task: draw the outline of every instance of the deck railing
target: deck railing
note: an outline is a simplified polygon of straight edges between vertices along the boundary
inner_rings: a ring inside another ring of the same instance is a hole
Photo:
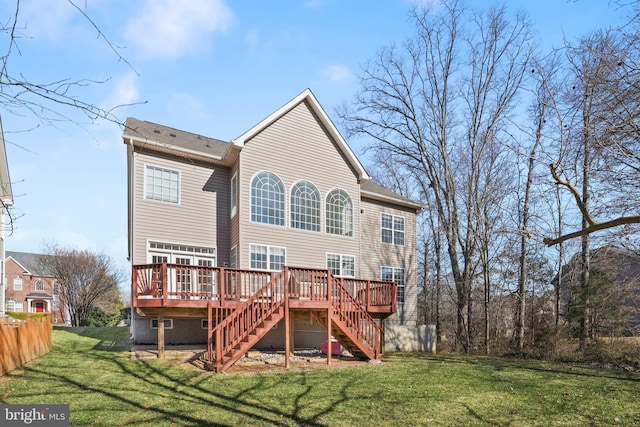
[[[176,305],[175,300],[210,301],[220,301],[247,300],[274,279],[276,273],[257,270],[249,270],[162,263],[158,264],[135,265],[132,269],[132,292],[135,307],[143,300],[162,301],[163,306]],[[339,282],[341,288],[354,300],[370,311],[377,307],[385,307],[391,313],[396,312],[396,297],[397,287],[394,283],[350,278],[334,278],[328,270],[288,267],[288,276],[285,281],[289,285],[283,290],[289,298],[314,301],[327,301],[334,296],[330,292],[338,292],[338,287],[330,286],[331,280]],[[181,301],[181,305],[188,305],[188,301]]]

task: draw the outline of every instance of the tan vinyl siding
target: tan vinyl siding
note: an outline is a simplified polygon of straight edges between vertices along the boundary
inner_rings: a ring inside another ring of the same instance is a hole
[[[361,242],[362,252],[362,277],[379,280],[381,275],[381,266],[405,268],[405,301],[404,305],[399,304],[397,313],[389,318],[388,322],[407,324],[414,324],[417,320],[417,311],[416,243],[415,239],[416,233],[416,213],[414,209],[400,207],[379,201],[363,198],[361,206],[365,213],[361,214],[362,238]],[[398,245],[382,243],[381,232],[381,217],[382,213],[404,217],[405,233],[404,245]]]
[[[352,255],[356,258],[356,276],[360,267],[358,238],[359,222],[359,187],[355,173],[305,102],[301,103],[251,140],[247,142],[240,155],[241,168],[239,176],[240,195],[239,200],[240,227],[241,231],[238,247],[239,267],[249,268],[249,245],[253,243],[286,247],[287,265],[317,268],[326,268],[326,253],[336,253]],[[268,171],[277,175],[283,182],[285,189],[285,227],[250,222],[250,182],[258,171]],[[290,228],[290,192],[293,185],[300,180],[307,180],[316,186],[320,192],[322,209],[320,233]],[[353,238],[325,234],[325,203],[328,192],[339,187],[350,195],[353,206]]]
[[[197,245],[217,248],[218,259],[228,259],[228,246],[229,210],[228,206],[229,200],[229,175],[227,170],[189,161],[182,161],[155,154],[151,155],[141,152],[135,152],[133,159],[134,175],[133,198],[134,210],[132,231],[134,243],[133,265],[147,263],[146,249],[148,240],[152,240],[189,245]],[[179,204],[166,203],[144,199],[145,165],[180,171],[179,192]],[[225,215],[221,214],[217,208],[225,210],[226,203]],[[219,225],[221,233],[216,232]]]

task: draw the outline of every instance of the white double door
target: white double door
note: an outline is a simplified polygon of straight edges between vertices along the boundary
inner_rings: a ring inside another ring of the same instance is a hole
[[[170,292],[180,294],[180,298],[188,298],[190,294],[194,293],[203,294],[211,294],[215,292],[215,283],[214,272],[209,267],[216,267],[216,259],[211,257],[203,257],[187,254],[151,254],[153,264],[167,263],[176,265],[169,268],[170,282]]]

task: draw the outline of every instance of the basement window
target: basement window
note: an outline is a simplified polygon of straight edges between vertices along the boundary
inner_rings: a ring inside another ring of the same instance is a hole
[[[164,319],[164,328],[167,329],[173,329],[173,319]],[[158,329],[158,319],[151,319],[151,329]]]

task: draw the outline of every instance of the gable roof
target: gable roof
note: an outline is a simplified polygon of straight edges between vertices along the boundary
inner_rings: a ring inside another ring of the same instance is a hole
[[[220,140],[176,129],[150,122],[138,120],[134,118],[127,118],[123,134],[123,138],[136,146],[173,154],[181,154],[185,157],[205,161],[225,164],[228,160],[227,155],[231,147],[230,143]]]
[[[44,277],[56,277],[47,266],[43,265],[40,259],[45,255],[33,253],[10,251],[6,251],[6,257],[5,261],[11,259],[22,268],[24,273],[30,275]]]
[[[404,206],[418,210],[422,210],[424,206],[408,198],[389,190],[382,186],[371,181],[367,181],[361,185],[361,196],[363,197]]]
[[[315,113],[330,135],[335,141],[349,163],[356,172],[358,178],[361,182],[368,181],[370,177],[362,165],[341,135],[313,94],[310,89],[306,90],[281,107],[273,113],[241,135],[230,142],[236,146],[244,147],[245,143],[286,114],[299,104],[306,101],[314,113]]]

